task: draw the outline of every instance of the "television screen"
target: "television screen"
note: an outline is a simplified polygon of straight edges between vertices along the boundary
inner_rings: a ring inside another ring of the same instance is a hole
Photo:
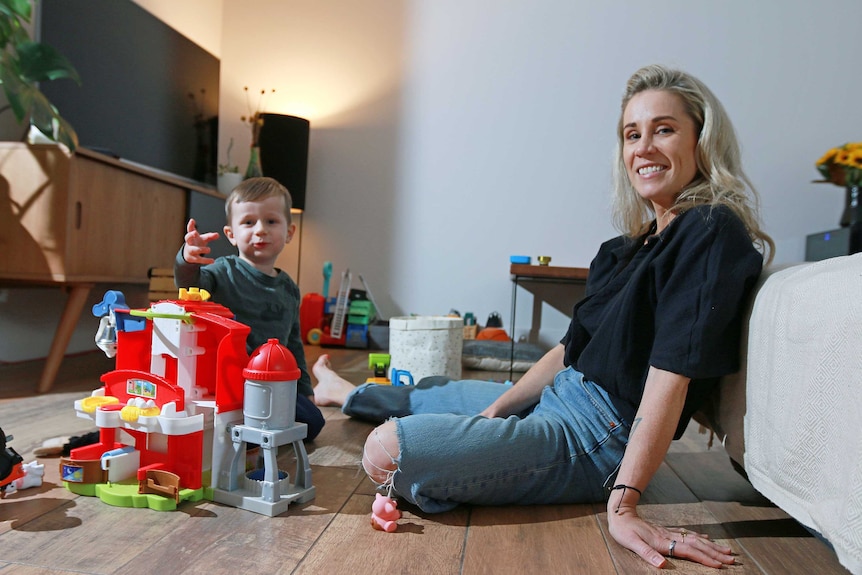
[[[68,58],[81,76],[81,86],[67,78],[43,83],[40,88],[78,133],[80,145],[129,161],[199,182],[215,184],[217,157],[217,124],[220,62],[217,58],[130,0],[42,0],[36,19],[36,39],[55,48]]]

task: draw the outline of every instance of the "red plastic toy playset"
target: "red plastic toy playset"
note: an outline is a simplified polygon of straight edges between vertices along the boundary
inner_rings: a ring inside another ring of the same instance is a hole
[[[60,463],[62,479],[69,490],[84,495],[97,496],[111,505],[171,510],[181,501],[208,499],[272,516],[284,512],[291,501],[304,502],[314,497],[310,466],[302,440],[307,436],[307,425],[295,422],[296,385],[299,372],[292,354],[273,339],[249,356],[246,351],[247,326],[235,321],[229,309],[208,300],[208,293],[182,289],[177,300],[159,301],[146,310],[129,310],[121,292],[109,291],[92,312],[102,318],[96,343],[110,356],[116,355],[116,369],[101,377],[104,386],[74,404],[79,416],[92,419],[100,431],[98,443],[74,449]],[[298,466],[291,485],[288,474],[277,469],[276,458],[278,445],[293,444]],[[261,446],[263,469],[246,469],[248,444]]]

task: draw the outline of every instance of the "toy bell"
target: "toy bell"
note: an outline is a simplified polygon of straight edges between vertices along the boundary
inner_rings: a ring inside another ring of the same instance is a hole
[[[99,326],[95,336],[95,342],[98,348],[102,350],[108,358],[115,358],[117,351],[117,337],[116,326],[113,317],[113,311],[107,315],[101,317]]]

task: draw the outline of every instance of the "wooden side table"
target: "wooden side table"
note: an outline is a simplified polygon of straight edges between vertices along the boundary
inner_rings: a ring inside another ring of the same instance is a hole
[[[510,264],[510,271],[512,282],[511,315],[511,335],[510,362],[509,378],[511,381],[513,374],[514,350],[516,334],[517,291],[519,286],[524,282],[535,282],[561,285],[568,284],[585,285],[588,277],[588,268],[536,265],[524,264]]]

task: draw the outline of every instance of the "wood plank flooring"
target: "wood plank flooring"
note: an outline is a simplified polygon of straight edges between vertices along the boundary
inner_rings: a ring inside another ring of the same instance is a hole
[[[609,538],[604,505],[569,505],[514,507],[460,507],[448,513],[430,515],[402,503],[403,517],[394,535],[373,530],[368,523],[375,488],[360,470],[361,446],[372,425],[346,418],[338,409],[326,408],[327,424],[320,436],[308,446],[317,498],[272,518],[209,502],[185,502],[173,513],[112,507],[95,498],[76,496],[61,486],[57,458],[42,458],[46,472],[43,486],[13,493],[0,502],[0,573],[31,574],[274,573],[363,575],[384,573],[427,574],[541,573],[546,574],[637,574],[657,571]],[[682,440],[675,442],[638,508],[644,516],[659,523],[685,527],[727,542],[738,554],[739,564],[726,569],[735,574],[803,575],[846,574],[831,549],[766,500],[733,470],[720,445],[707,450],[707,438],[692,425]],[[99,386],[98,377],[112,368],[112,362],[97,352],[65,358],[54,391],[34,396],[42,362],[0,366],[0,427],[15,439],[9,444],[31,462],[33,449],[50,437],[81,434],[93,429],[90,421],[76,418],[72,404]],[[369,376],[365,351],[327,349],[337,369],[357,384]],[[671,560],[670,569],[680,573],[711,573],[715,571],[680,560]],[[502,380],[509,374],[465,371],[465,376]],[[291,470],[292,449],[279,456],[280,467]],[[322,350],[309,346],[307,359],[312,363]]]

